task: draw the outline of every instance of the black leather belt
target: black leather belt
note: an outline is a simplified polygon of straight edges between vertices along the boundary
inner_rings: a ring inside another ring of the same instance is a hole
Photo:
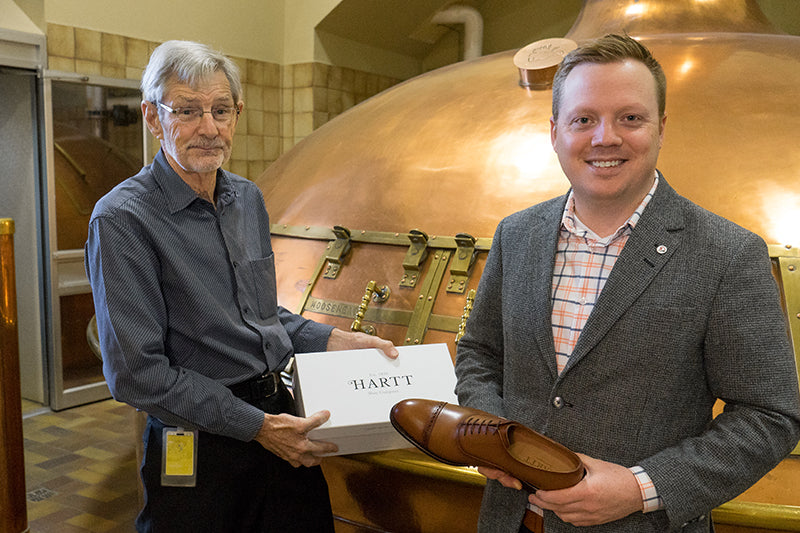
[[[237,397],[249,403],[274,395],[278,392],[278,387],[277,383],[281,378],[273,372],[269,372],[262,375],[237,384],[231,385],[228,387],[233,393]]]
[[[250,404],[259,408],[267,413],[274,414],[287,413],[296,414],[293,397],[283,382],[278,372],[268,372],[262,375],[237,384],[228,386],[234,395]]]

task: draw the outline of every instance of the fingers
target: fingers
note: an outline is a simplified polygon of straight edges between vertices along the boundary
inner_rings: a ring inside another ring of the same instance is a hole
[[[394,359],[400,354],[391,341],[373,335],[369,335],[361,332],[349,332],[334,327],[328,339],[327,348],[328,351],[355,349],[375,348],[380,350],[389,358]]]
[[[312,440],[308,438],[308,433],[326,422],[330,416],[329,411],[320,411],[307,418],[293,416],[288,414],[274,415],[265,414],[265,421],[255,439],[266,449],[290,463],[293,467],[306,466],[315,466],[321,462],[321,456],[337,452],[339,448],[334,444],[329,442]]]
[[[484,467],[478,467],[478,472],[480,473],[489,479],[495,480],[505,487],[518,490],[522,490],[522,485],[521,481],[508,474],[501,470]]]

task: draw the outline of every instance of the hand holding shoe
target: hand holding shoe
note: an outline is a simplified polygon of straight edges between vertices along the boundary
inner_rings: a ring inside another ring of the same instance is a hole
[[[530,490],[544,489],[551,490],[569,487],[579,482],[583,477],[585,470],[580,458],[571,451],[558,443],[516,422],[510,421],[483,411],[433,400],[417,399],[407,399],[395,404],[390,413],[390,420],[397,431],[418,448],[439,461],[456,466],[473,466],[499,470],[517,479]]]

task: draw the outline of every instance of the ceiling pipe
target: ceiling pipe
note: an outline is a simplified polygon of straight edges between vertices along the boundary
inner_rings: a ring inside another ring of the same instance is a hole
[[[483,30],[483,20],[481,15],[478,10],[472,7],[463,5],[453,5],[435,14],[431,20],[433,23],[442,25],[453,24],[464,24],[464,61],[482,56]]]

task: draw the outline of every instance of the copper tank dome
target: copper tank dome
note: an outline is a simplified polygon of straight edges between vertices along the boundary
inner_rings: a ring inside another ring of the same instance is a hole
[[[491,236],[499,219],[507,214],[564,192],[568,186],[549,143],[550,92],[520,88],[512,50],[441,68],[392,87],[325,124],[283,156],[255,181],[265,194],[273,222],[292,225],[342,226],[402,232],[421,225],[429,235],[465,232],[478,236]],[[581,13],[566,37],[578,41],[624,30],[648,46],[663,65],[668,80],[666,137],[659,166],[675,189],[701,205],[760,234],[769,243],[796,244],[800,209],[800,150],[796,150],[800,64],[800,37],[780,34],[766,19],[755,0],[585,0]]]

